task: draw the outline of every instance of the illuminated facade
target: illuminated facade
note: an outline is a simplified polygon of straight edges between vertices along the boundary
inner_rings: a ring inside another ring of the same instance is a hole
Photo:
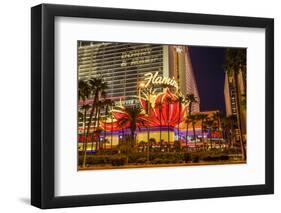
[[[193,94],[197,99],[197,103],[192,104],[192,112],[199,112],[200,110],[200,99],[196,82],[189,53],[188,48],[187,46],[177,46],[169,45],[169,51],[170,55],[169,62],[169,71],[170,69],[169,75],[170,77],[175,76],[178,82],[182,94]]]
[[[231,115],[237,116],[238,110],[238,103],[240,106],[240,114],[242,133],[245,140],[246,138],[246,125],[247,127],[246,121],[247,123],[246,116],[246,106],[243,107],[241,103],[242,103],[245,98],[246,90],[246,85],[245,76],[243,76],[243,72],[239,72],[237,78],[238,94],[235,86],[235,82],[233,76],[230,76],[226,71],[225,76],[224,92],[225,102],[226,112],[226,116],[233,116]],[[238,99],[240,103],[237,102],[237,98]],[[236,134],[239,135],[239,132]]]
[[[152,87],[157,95],[164,92],[168,88],[184,95],[193,93],[196,98],[197,102],[192,104],[192,113],[200,112],[200,99],[187,46],[162,45],[156,44],[113,43],[108,42],[78,42],[78,80],[88,80],[92,78],[102,77],[104,81],[109,85],[106,91],[108,98],[114,101],[116,105],[130,106],[135,104],[136,99],[143,108],[146,106],[139,99],[140,83],[147,87]],[[171,118],[163,117],[159,119],[157,113],[152,116],[149,125],[139,125],[136,131],[136,142],[147,141],[147,131],[149,131],[149,138],[153,138],[160,141],[159,131],[161,131],[161,139],[165,141],[173,141],[179,139],[180,134],[184,135],[186,131],[182,129],[184,114],[186,111],[186,106],[182,106],[179,110],[177,103],[169,112],[165,109],[166,116],[171,116]],[[113,145],[117,145],[122,139],[130,134],[128,127],[117,128],[116,123],[116,118],[108,118],[101,127],[105,130],[100,136],[101,140],[109,139]],[[79,125],[79,133],[83,130],[82,121]],[[90,130],[92,133],[95,128],[93,125]],[[83,135],[78,140],[83,141]],[[153,111],[157,111],[155,107]],[[189,135],[193,134],[190,131]]]
[[[116,101],[122,100],[127,104],[131,104],[132,97],[137,96],[138,88],[138,83],[144,81],[146,72],[154,74],[157,72],[159,76],[175,78],[183,95],[190,94],[194,94],[198,102],[193,104],[192,111],[195,112],[200,112],[200,99],[187,47],[185,46],[162,45],[154,44],[147,44],[96,42],[86,42],[78,42],[78,79],[85,80],[95,77],[101,77],[108,83],[107,96],[109,98]],[[155,85],[155,89],[159,92],[164,88],[160,85]]]
[[[157,72],[161,75],[167,75],[168,71],[168,51],[167,46],[151,44],[141,44],[119,43],[86,42],[78,42],[78,78],[84,80],[96,77],[101,77],[108,83],[107,96],[109,98],[116,101],[122,100],[127,104],[131,104],[132,97],[136,96],[138,84],[143,78],[145,73],[150,72],[154,73]],[[161,86],[155,89],[161,90]]]

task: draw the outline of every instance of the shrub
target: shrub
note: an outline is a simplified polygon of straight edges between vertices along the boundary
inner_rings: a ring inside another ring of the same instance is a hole
[[[163,161],[163,163],[168,164],[172,162],[171,159],[165,158],[161,161]]]
[[[87,159],[87,164],[94,165],[105,164],[110,163],[111,160],[109,156],[103,155],[99,155],[95,156],[88,156]]]
[[[224,161],[229,160],[229,156],[227,155],[211,155],[213,156],[208,156],[203,158],[204,161],[221,161],[219,160]]]
[[[184,153],[184,158],[183,159],[186,163],[191,161],[192,159],[191,154],[189,153]]]
[[[200,160],[200,156],[196,154],[192,155],[192,162],[194,163],[198,163]]]
[[[182,153],[177,153],[173,152],[167,153],[159,152],[157,153],[151,153],[150,158],[152,160],[157,159],[155,158],[166,159],[172,159],[183,160],[184,158],[184,154]]]
[[[147,160],[147,158],[141,157],[143,158],[138,158],[136,162],[137,163],[142,164],[146,162]]]
[[[175,141],[174,144],[174,148],[176,152],[180,152],[182,148],[181,146],[181,142],[179,141]]]
[[[227,155],[222,155],[221,157],[220,155],[220,160],[225,160],[223,161],[229,160],[229,156]]]
[[[146,155],[148,155],[144,152],[133,152],[135,153],[131,153],[129,156],[129,163],[137,163],[140,158],[146,158]]]
[[[157,158],[156,158],[150,162],[153,164],[162,164],[163,163],[163,159]]]
[[[212,161],[213,159],[213,157],[209,156],[205,157],[202,159],[205,161]]]
[[[126,161],[126,157],[124,156],[114,156],[111,158],[111,162],[112,166],[120,166],[125,165]]]

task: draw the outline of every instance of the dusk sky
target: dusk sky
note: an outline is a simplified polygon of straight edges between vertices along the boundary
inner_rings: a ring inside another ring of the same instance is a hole
[[[203,47],[189,46],[190,55],[199,93],[200,97],[200,111],[219,110],[223,112],[225,111],[224,90],[224,76],[225,74],[223,68],[225,54],[226,48],[208,47]]]

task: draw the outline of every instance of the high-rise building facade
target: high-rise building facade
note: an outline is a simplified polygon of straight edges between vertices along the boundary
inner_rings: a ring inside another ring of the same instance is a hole
[[[141,83],[148,85],[148,78],[151,77],[151,84],[154,90],[158,94],[163,91],[166,86],[173,88],[178,92],[181,92],[184,97],[187,94],[193,94],[196,98],[197,102],[192,104],[192,112],[196,113],[200,111],[200,100],[196,82],[187,46],[183,46],[152,44],[120,43],[112,42],[92,42],[78,41],[78,80],[88,80],[92,78],[97,78],[101,77],[107,83],[108,87],[106,90],[106,98],[111,100],[118,106],[122,101],[122,105],[134,105],[138,100],[136,97],[138,96]],[[161,129],[162,139],[167,140],[168,136],[172,142],[180,132],[170,128],[164,127]],[[123,135],[119,131],[112,134],[111,140],[115,146]],[[150,130],[150,136],[159,140],[159,127]],[[140,131],[137,134],[137,141],[147,140],[147,133]],[[83,131],[83,124],[82,120],[78,122],[80,135]],[[159,84],[159,79],[164,79],[168,81],[168,85]],[[93,122],[90,131],[95,128],[95,122]],[[106,137],[111,137],[108,133]],[[79,143],[80,148],[83,143]],[[101,138],[106,136],[102,134]]]
[[[241,71],[237,73],[237,77],[236,82],[233,75],[231,75],[227,72],[226,71],[225,75],[224,94],[225,98],[226,116],[236,116],[238,119],[238,112],[241,124],[241,131],[245,141],[246,139],[246,128],[247,124],[246,113],[246,106],[243,106],[243,103],[246,98],[246,81],[242,71]],[[239,135],[239,131],[237,134]]]
[[[177,80],[181,91],[183,95],[189,94],[193,94],[196,98],[197,102],[192,104],[192,108],[191,111],[194,112],[200,112],[200,99],[198,91],[197,85],[192,66],[192,64],[187,46],[181,46],[169,45],[169,76],[172,77],[174,76]]]
[[[179,88],[183,95],[193,93],[197,99],[197,103],[193,103],[192,110],[194,112],[200,112],[200,100],[189,54],[187,46],[179,46],[155,44],[118,43],[102,42],[92,42],[78,41],[78,79],[85,80],[95,77],[102,77],[108,84],[107,97],[115,101],[123,100],[124,104],[131,104],[133,99],[138,93],[138,83],[144,81],[146,73],[151,73],[160,76],[173,78],[177,81]],[[159,92],[164,89],[160,85],[155,85],[154,89]]]

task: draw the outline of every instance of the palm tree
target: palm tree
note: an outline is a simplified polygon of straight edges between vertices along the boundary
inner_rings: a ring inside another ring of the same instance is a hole
[[[96,104],[95,102],[96,112],[95,110],[95,115],[93,119],[94,123],[93,122],[94,130],[94,135],[97,136],[93,138],[92,143],[92,152],[93,150],[93,146],[95,138],[97,137],[95,150],[98,151],[100,148],[100,133],[99,135],[100,131],[99,126],[100,116],[100,112],[102,105],[102,101],[99,100]]]
[[[104,114],[103,119],[105,124],[104,137],[104,141],[105,141],[107,134],[106,128],[107,126],[107,119],[111,117],[111,114],[109,114],[109,107],[112,106],[112,102],[113,103],[111,99],[105,99],[103,100]],[[111,147],[112,149],[112,144]]]
[[[229,134],[230,136],[230,144],[232,148],[233,145],[233,140],[236,140],[235,133],[235,129],[237,129],[237,116],[235,115],[231,115],[227,117],[227,119],[230,124]]]
[[[193,131],[193,137],[195,148],[196,150],[196,134],[195,127],[196,123],[198,120],[198,118],[196,114],[191,114],[189,117],[190,121],[192,125]]]
[[[187,94],[185,98],[188,103],[188,115],[190,116],[191,115],[192,107],[193,103],[197,103],[197,97],[194,96],[194,94]]]
[[[138,123],[142,123],[143,122],[143,118],[142,120],[139,115],[142,113],[142,109],[138,106],[127,106],[120,108],[123,112],[127,114],[127,116],[125,116],[119,119],[118,121],[118,125],[122,127],[126,126],[130,126],[129,127],[131,134],[131,145],[134,146],[135,144],[135,133],[137,126]]]
[[[103,130],[104,134],[103,139],[104,137],[104,142],[105,148],[106,150],[106,141],[107,133],[106,128],[107,130],[107,120],[109,116],[108,114],[109,108],[109,104],[106,104],[104,107],[105,113],[104,111],[103,121],[105,125],[105,129]]]
[[[187,122],[186,137],[186,145],[187,147],[188,129],[190,119],[187,117],[191,115],[192,107],[193,103],[197,103],[197,98],[193,95],[195,94],[187,94],[185,98],[188,104],[187,113],[186,124]]]
[[[211,147],[212,149],[212,132],[214,124],[214,120],[209,118],[206,118],[205,123],[205,124],[209,130],[210,139],[209,137],[209,139]]]
[[[241,71],[243,73],[243,77],[244,85],[246,85],[246,49],[232,48],[231,49],[227,49],[226,53],[225,62],[225,71],[227,72],[228,76],[233,76],[233,84],[235,91],[235,95],[237,114],[237,121],[239,132],[240,142],[240,146],[243,160],[246,160],[246,152],[243,140],[242,127],[241,111],[240,107],[241,103],[240,98],[240,93],[238,83],[238,76]]]
[[[111,133],[110,138],[111,136],[111,143],[110,141],[111,145],[111,151],[113,147],[113,115],[111,111],[110,115],[111,121]]]
[[[171,97],[168,96],[166,100],[168,105],[167,110],[167,115],[168,117],[167,121],[168,125],[168,144],[170,144],[170,105],[172,102],[172,101]],[[169,150],[168,151],[169,153]]]
[[[86,145],[87,147],[88,140],[88,136],[90,132],[90,130],[91,124],[92,126],[94,111],[97,116],[98,114],[99,108],[98,103],[101,97],[105,97],[105,91],[107,88],[107,83],[102,80],[104,79],[100,78],[93,78],[89,80],[88,83],[92,97],[92,105],[90,113],[89,118],[86,135]],[[83,160],[83,167],[85,167],[86,163],[86,157],[87,153],[85,150]],[[97,118],[98,117],[95,117],[95,121]]]
[[[142,110],[139,106],[133,105],[135,106],[128,106],[116,108],[119,109],[121,111],[123,111],[124,115],[127,115],[118,120],[118,125],[123,129],[128,126],[130,130],[131,134],[131,135],[130,139],[126,145],[127,155],[127,162],[128,164],[128,159],[129,149],[134,148],[135,144],[135,133],[137,126],[137,124],[141,124],[145,121],[139,116],[142,114]]]
[[[83,127],[83,131],[82,135],[84,136],[85,139],[85,132],[87,120],[87,113],[90,107],[90,105],[88,104],[83,104],[83,106],[81,106],[81,110],[84,112],[80,112],[80,118],[82,121]],[[84,140],[83,147],[83,151],[87,151],[85,150],[86,148],[86,144]]]
[[[159,117],[160,121],[160,143],[163,143],[161,142],[162,140],[162,103],[160,99],[160,102],[156,103],[155,108],[157,108],[159,111],[160,119]]]
[[[223,116],[222,115],[218,110],[216,113],[215,111],[212,115],[212,118],[215,122],[216,120],[217,126],[217,131],[220,132],[221,128],[221,120]],[[219,140],[219,145],[221,149],[221,140]]]
[[[80,101],[83,101],[83,103],[81,107],[80,108],[84,111],[83,114],[82,118],[83,126],[83,134],[84,138],[82,150],[83,150],[85,154],[87,151],[87,138],[85,141],[86,134],[86,130],[85,132],[87,120],[87,111],[88,111],[90,107],[88,103],[87,105],[87,101],[91,93],[89,85],[86,81],[82,80],[79,80],[78,85],[78,97]]]
[[[153,86],[148,89],[147,88],[143,88],[144,93],[145,91],[146,101],[146,110],[145,110],[147,115],[151,114],[150,113],[151,107],[152,109],[151,103],[152,99],[151,98],[153,97],[151,96],[155,94],[154,86],[153,88]],[[145,126],[147,127],[147,137],[148,151],[150,147],[150,129],[149,125]],[[148,152],[149,154],[149,151]]]
[[[150,145],[150,129],[149,125],[146,125],[147,131],[147,160],[149,163],[149,159]],[[151,94],[149,90],[148,94],[148,98],[146,104],[147,102],[146,110],[146,114],[149,115],[150,113],[151,106],[150,97]]]
[[[221,121],[221,123],[223,135],[225,142],[227,142],[228,146],[228,148],[230,148],[232,144],[231,141],[232,137],[231,139],[231,133],[233,130],[233,123],[231,117],[231,116],[227,117],[223,117]]]
[[[186,128],[186,133],[185,138],[186,146],[187,148],[188,136],[188,131],[190,120],[189,116],[187,114],[185,122],[187,127]]]
[[[203,113],[201,113],[197,114],[198,121],[199,119],[201,122],[201,130],[202,142],[204,142],[204,130],[205,122],[204,124],[205,121],[208,117],[208,115]]]
[[[212,115],[213,120],[217,121],[218,129],[222,128],[221,127],[221,120],[223,116],[222,115],[218,110],[216,113],[215,111]]]
[[[182,104],[186,102],[185,101],[184,97],[183,97],[179,95],[177,99],[179,107],[179,111],[181,114],[182,108]],[[178,139],[180,142],[180,131],[179,127],[181,119],[180,115],[178,118],[177,128],[178,130]]]
[[[106,99],[104,96],[104,99],[100,101],[99,102],[99,106],[98,104],[99,108],[97,118],[97,123],[95,125],[97,130],[98,129],[100,128],[100,122],[101,112],[100,112],[102,108],[104,108],[104,112],[106,117],[107,117],[108,111],[108,106],[112,104],[110,103],[113,102],[109,99]],[[104,131],[104,138],[105,140],[106,132],[106,131]],[[100,136],[99,138],[99,144],[100,142]],[[106,143],[102,144],[105,145],[105,144]],[[99,145],[100,147],[100,144]]]

